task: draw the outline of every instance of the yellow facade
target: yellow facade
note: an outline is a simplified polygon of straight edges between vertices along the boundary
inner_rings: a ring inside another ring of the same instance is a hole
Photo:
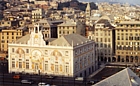
[[[0,33],[0,41],[1,39],[0,44],[0,50],[6,52],[7,52],[8,46],[7,47],[8,43],[16,41],[17,39],[23,36],[22,32],[23,34],[23,31],[19,29],[20,30],[16,29],[2,29]]]
[[[126,22],[121,22],[117,27],[115,30],[116,38],[115,37],[116,41],[116,61],[121,62],[126,62],[135,63],[139,63],[140,61],[139,56],[140,58],[140,50],[139,52],[140,48],[140,22],[132,21],[134,22],[128,21],[124,21]]]

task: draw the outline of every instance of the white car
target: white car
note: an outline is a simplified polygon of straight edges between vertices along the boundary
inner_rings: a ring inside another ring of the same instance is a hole
[[[26,84],[33,84],[33,81],[27,80],[21,80],[21,83]]]
[[[85,79],[82,77],[76,77],[75,80],[82,81]]]
[[[140,66],[138,66],[137,69],[140,70]]]
[[[50,86],[50,85],[43,82],[39,82],[38,85],[39,86]]]

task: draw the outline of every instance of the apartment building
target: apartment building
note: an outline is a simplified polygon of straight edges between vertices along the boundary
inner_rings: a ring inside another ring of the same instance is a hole
[[[32,10],[32,22],[35,22],[41,19],[45,16],[45,14],[44,10],[40,8],[35,8],[37,9]]]
[[[63,24],[63,20],[57,20],[53,21],[45,19],[42,19],[40,20],[34,24],[32,24],[28,26],[29,30],[29,34],[30,33],[34,30],[34,25],[36,24],[40,26],[41,29],[42,27],[42,31],[44,39],[47,40],[49,38],[57,38],[57,25],[61,24],[62,22]]]
[[[8,59],[9,65],[9,72],[12,73],[12,72],[19,73],[25,73],[38,74],[57,75],[73,77],[79,76],[83,77],[87,76],[95,71],[95,59],[94,42],[78,34],[71,34],[62,36],[47,44],[46,45],[46,41],[44,41],[42,32],[39,27],[39,25],[35,25],[34,30],[29,34],[19,39],[15,42],[11,43],[8,44],[9,48],[8,49],[9,61]]]
[[[11,27],[15,26],[19,26],[19,21],[17,20],[1,20],[0,22],[0,26],[5,26],[10,27],[13,26]]]
[[[112,27],[109,21],[105,19],[101,19],[97,21],[97,22],[94,26],[94,39],[96,44],[95,47],[96,51],[96,55],[100,63],[101,62],[113,62],[113,58],[115,54],[115,49],[114,45],[115,47],[114,40],[115,42],[114,38],[115,40],[114,34],[115,36],[114,27]]]
[[[85,29],[86,27],[84,26],[86,25],[81,22],[77,20],[71,19],[72,20],[67,20],[63,22],[63,23],[58,25],[57,28],[58,26],[57,32],[58,38],[64,35],[66,35],[74,33],[81,34],[79,35],[85,36]]]
[[[135,63],[139,63],[140,61],[140,21],[121,21],[117,26],[115,29],[115,36],[116,34],[115,40],[116,56],[116,58],[114,58],[115,61],[120,62],[126,62]]]
[[[24,27],[17,28],[7,27],[1,27],[0,32],[0,41],[1,39],[0,44],[0,51],[2,51],[7,52],[8,48],[8,43],[15,41],[19,38],[23,36],[23,32],[27,29]]]

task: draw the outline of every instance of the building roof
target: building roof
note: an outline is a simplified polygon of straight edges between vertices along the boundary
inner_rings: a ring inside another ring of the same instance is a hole
[[[59,26],[76,26],[77,24],[77,22],[73,20],[68,20],[64,22],[63,23],[58,25]]]
[[[90,3],[88,3],[86,9],[86,10],[90,10]]]
[[[24,43],[25,45],[30,38],[30,34],[28,34],[20,38],[16,41],[16,43],[20,43],[23,44]]]
[[[140,79],[131,69],[127,68],[125,68],[125,69],[107,78],[99,82],[92,86],[139,86],[140,84]]]
[[[79,45],[83,43],[85,43],[89,41],[90,41],[90,40],[78,34],[68,34],[70,35],[65,35],[51,42],[50,41],[50,45],[54,45],[63,46],[74,46]]]
[[[60,46],[74,46],[86,43],[90,41],[92,41],[88,39],[83,36],[82,36],[78,34],[68,34],[70,35],[65,35],[59,38],[51,38],[47,40],[45,40],[49,42],[49,45],[52,45],[57,46],[55,45]],[[28,34],[24,36],[23,37],[18,39],[16,42],[16,43],[27,44],[27,43],[30,38],[30,34]]]
[[[24,27],[20,27],[16,29],[22,30],[26,30],[28,28]]]
[[[135,24],[140,24],[140,21],[122,21],[118,24],[132,24],[130,25]]]
[[[49,20],[45,19],[42,19],[37,22],[38,23],[40,24],[41,23],[45,23],[48,24],[44,26],[49,26],[49,27],[53,25]]]
[[[51,42],[57,39],[58,38],[49,38],[44,41]]]

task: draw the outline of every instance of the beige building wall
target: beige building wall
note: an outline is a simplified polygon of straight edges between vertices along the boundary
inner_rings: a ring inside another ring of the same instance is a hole
[[[98,22],[95,26],[94,37],[95,35],[95,40],[96,46],[95,44],[96,50],[96,55],[98,58],[99,62],[113,62],[112,57],[113,59],[114,54],[113,41],[113,28],[105,27],[105,24],[101,23],[99,24]]]
[[[35,22],[43,18],[43,12],[41,8],[37,8],[39,9],[32,10],[32,22]]]
[[[85,36],[85,28],[86,28],[84,24],[82,22],[70,20],[67,20],[67,21],[57,26],[58,27],[57,32],[58,38],[62,36],[75,33],[79,34],[83,36]]]
[[[138,21],[122,21],[122,23],[121,21],[115,29],[116,39],[115,37],[116,41],[116,58],[115,58],[117,62],[126,62],[135,63],[139,63],[140,61],[140,50],[139,52],[140,48],[140,22]]]
[[[2,29],[0,33],[1,38],[0,39],[1,39],[0,43],[1,47],[0,45],[0,50],[3,51],[7,52],[8,48],[8,43],[11,42],[16,41],[18,38],[23,36],[22,32],[23,34],[23,31],[19,29],[20,30],[16,29]]]
[[[29,73],[36,74],[40,73],[42,74],[55,75],[74,76],[87,76],[93,72],[95,71],[95,58],[93,42],[90,42],[90,43],[80,47],[80,46],[74,49],[70,46],[50,46],[52,45],[44,46],[36,46],[28,47],[31,45],[23,44],[9,44],[9,70],[10,74],[12,72],[21,73],[19,72],[25,73]]]

